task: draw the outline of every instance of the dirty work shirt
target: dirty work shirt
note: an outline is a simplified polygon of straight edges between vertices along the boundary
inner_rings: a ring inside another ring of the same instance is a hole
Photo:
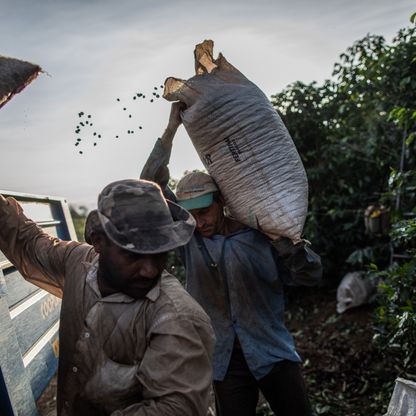
[[[211,356],[214,346],[214,337],[209,318],[173,276],[164,271],[160,282],[142,299],[136,300],[120,292],[103,298],[98,290],[97,273],[98,256],[90,245],[73,242],[66,242],[47,235],[23,215],[21,208],[13,198],[4,199],[0,194],[0,249],[19,270],[26,279],[59,297],[63,296],[60,325],[60,353],[58,379],[58,415],[69,416],[123,415],[170,416],[198,415],[206,416],[212,375]]]
[[[230,360],[234,343],[237,337],[250,371],[257,380],[267,375],[276,363],[284,359],[296,362],[301,361],[295,349],[293,339],[284,324],[284,309],[283,284],[317,285],[322,275],[321,258],[303,243],[295,246],[286,239],[271,242],[265,235],[254,229],[247,228],[229,235],[215,235],[211,238],[204,238],[196,232],[190,242],[185,246],[180,248],[180,254],[186,269],[186,288],[211,318],[217,340],[214,355],[214,381],[222,381],[226,373]],[[157,181],[170,199],[176,198],[167,186],[169,175],[168,166],[171,148],[166,148],[159,138],[141,174],[141,178]]]

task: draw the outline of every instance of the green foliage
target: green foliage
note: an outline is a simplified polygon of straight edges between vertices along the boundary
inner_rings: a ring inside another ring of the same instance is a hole
[[[390,45],[380,36],[368,35],[348,49],[334,66],[333,79],[325,81],[322,86],[297,82],[272,97],[272,103],[280,113],[293,138],[308,174],[310,189],[309,212],[305,229],[305,237],[314,243],[314,248],[322,255],[326,277],[332,279],[335,285],[348,269],[368,269],[367,276],[381,279],[376,301],[374,346],[384,365],[395,369],[397,375],[416,379],[416,144],[416,28],[401,29]],[[385,206],[391,224],[389,233],[385,235],[370,233],[365,228],[364,214],[368,205]],[[372,396],[371,406],[380,410],[390,399],[392,378],[384,379],[382,365],[379,375],[372,381],[378,385]],[[329,399],[312,396],[315,410],[318,414],[345,414]]]
[[[414,169],[416,80],[416,28],[401,29],[390,46],[381,36],[368,35],[363,39],[356,42],[340,56],[340,61],[334,65],[333,80],[327,80],[320,87],[314,82],[307,85],[298,81],[272,97],[272,103],[280,113],[294,140],[307,172],[310,186],[309,214],[305,228],[305,237],[313,241],[315,249],[322,254],[326,275],[331,276],[337,281],[350,267],[348,263],[361,266],[369,262],[376,262],[382,269],[388,265],[388,241],[365,233],[363,214],[368,205],[387,201],[394,211],[394,194],[388,192],[388,181],[392,168],[400,171],[402,147],[406,145],[407,170]],[[407,200],[401,201],[409,206],[414,199],[414,192],[405,191]]]
[[[384,281],[379,285],[378,300],[379,305],[376,315],[376,332],[374,339],[376,345],[380,347],[380,353],[392,360],[394,356],[399,361],[401,370],[414,374],[416,367],[415,363],[416,359],[416,254],[410,261],[401,265],[395,264],[389,270],[379,273]]]
[[[392,225],[390,233],[392,250],[403,253],[405,261],[400,264],[395,263],[385,271],[379,273],[383,282],[379,285],[378,300],[378,307],[376,313],[376,332],[374,338],[375,343],[380,349],[381,354],[390,359],[396,359],[398,363],[397,367],[406,374],[414,374],[416,370],[416,232],[416,210],[415,206],[416,170],[412,169],[404,170],[403,161],[401,171],[392,169],[389,178],[387,196],[396,200],[395,215],[395,221]],[[403,108],[398,107],[390,112],[390,119],[404,129],[403,145],[410,149],[413,144],[414,133],[407,135],[407,127],[415,128],[416,112]],[[402,204],[409,212],[410,218],[403,218],[399,209]],[[408,159],[412,158],[409,154]]]
[[[371,247],[367,247],[353,251],[350,255],[346,260],[347,263],[354,265],[360,265],[366,263],[371,263],[374,257],[374,254],[373,247],[369,246]]]
[[[88,212],[88,208],[86,206],[82,206],[76,207],[74,205],[70,205],[70,211],[73,221],[75,230],[77,235],[78,241],[83,242],[85,242],[84,235],[85,223]]]
[[[416,240],[416,218],[406,220],[402,220],[394,224],[393,225],[391,233],[391,236],[394,242],[399,245],[404,245],[410,246],[407,251],[415,253],[416,249],[413,244]]]

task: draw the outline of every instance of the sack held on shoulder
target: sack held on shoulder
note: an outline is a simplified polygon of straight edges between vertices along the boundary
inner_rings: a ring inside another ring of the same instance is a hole
[[[195,59],[196,75],[188,80],[169,78],[165,81],[164,97],[169,101],[182,101],[187,107],[183,114],[183,123],[204,165],[217,184],[233,217],[249,226],[259,229],[267,234],[287,237],[296,243],[300,240],[307,212],[308,188],[306,173],[291,137],[278,114],[262,91],[235,68],[220,54],[216,60],[213,59],[213,41],[207,40],[195,47]]]

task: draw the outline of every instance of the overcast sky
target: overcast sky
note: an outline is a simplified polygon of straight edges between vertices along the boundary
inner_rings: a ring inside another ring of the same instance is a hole
[[[194,74],[193,51],[195,45],[205,39],[214,39],[216,54],[221,51],[229,61],[270,96],[298,79],[306,83],[316,80],[320,83],[331,76],[333,65],[348,46],[368,33],[381,34],[390,42],[399,29],[408,25],[410,16],[416,9],[415,0],[246,0],[237,1],[89,0],[0,0],[0,54],[30,61],[41,66],[46,72],[0,110],[0,189],[45,195],[65,196],[72,203],[93,205],[100,190],[109,182],[120,179],[137,177],[157,137],[161,136],[169,116],[170,103],[151,94],[163,92],[160,87],[169,75],[186,79]],[[172,176],[178,179],[185,170],[203,167],[182,126],[175,139],[170,167]],[[75,131],[80,121],[93,123],[92,127],[85,125],[77,135]],[[147,98],[132,100],[136,93],[144,93]],[[82,118],[77,115],[82,111],[86,114]]]

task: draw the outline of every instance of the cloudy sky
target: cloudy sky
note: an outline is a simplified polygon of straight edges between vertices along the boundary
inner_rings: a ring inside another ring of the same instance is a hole
[[[193,75],[193,50],[195,45],[205,39],[214,39],[215,53],[222,52],[228,60],[270,96],[296,80],[321,82],[331,76],[333,64],[347,47],[368,33],[380,34],[390,41],[400,28],[408,25],[410,15],[416,11],[414,0],[230,0],[194,1],[136,0],[0,0],[0,54],[30,61],[40,65],[46,72],[0,110],[0,189],[45,195],[65,196],[72,203],[93,205],[100,190],[112,180],[137,177],[157,137],[161,136],[169,116],[170,103],[152,94],[162,93],[160,87],[169,75],[186,79]],[[175,139],[170,167],[172,176],[178,179],[186,169],[201,168],[201,164],[182,126]],[[74,133],[81,120],[84,124],[79,133]],[[138,92],[147,98],[137,97]]]

